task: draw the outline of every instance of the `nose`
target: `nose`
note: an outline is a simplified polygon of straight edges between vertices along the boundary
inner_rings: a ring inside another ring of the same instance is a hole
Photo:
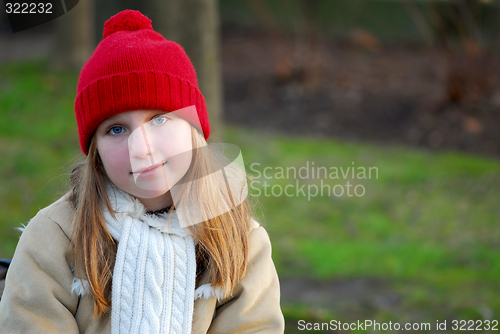
[[[128,140],[129,151],[130,157],[139,158],[144,158],[149,155],[152,155],[155,151],[154,147],[153,142],[148,134],[147,127],[143,125],[141,125],[134,130],[129,137]]]

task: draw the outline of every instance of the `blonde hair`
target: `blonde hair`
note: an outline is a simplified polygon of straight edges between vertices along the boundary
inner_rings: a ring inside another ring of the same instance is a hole
[[[232,193],[228,183],[219,183],[213,175],[230,162],[225,159],[224,155],[209,148],[202,134],[191,125],[191,134],[193,145],[193,153],[190,169],[179,182],[184,184],[174,203],[196,203],[201,216],[207,218],[198,223],[187,226],[198,243],[196,247],[197,269],[198,276],[208,271],[209,280],[213,287],[223,291],[224,297],[228,297],[240,279],[245,275],[248,258],[248,237],[250,229],[250,222],[253,216],[249,198],[245,198],[237,205],[230,205],[225,213],[213,217],[215,208],[220,206],[225,192]],[[69,259],[76,269],[77,275],[81,280],[86,278],[95,301],[94,317],[109,313],[111,302],[110,296],[113,270],[117,248],[117,244],[108,231],[102,211],[103,203],[114,218],[114,213],[106,193],[106,182],[110,182],[105,172],[97,150],[96,140],[92,137],[88,154],[85,160],[74,167],[70,176],[72,190],[70,200],[75,210],[72,226],[72,245],[68,253]],[[251,176],[245,173],[244,178],[252,180]],[[170,210],[169,219],[176,204]],[[198,180],[198,182],[186,182],[189,180]],[[231,194],[229,199],[233,201]]]

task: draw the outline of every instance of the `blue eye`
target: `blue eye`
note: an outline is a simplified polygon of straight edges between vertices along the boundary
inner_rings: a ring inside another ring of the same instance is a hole
[[[155,117],[151,120],[151,121],[153,125],[161,125],[165,123],[168,119],[166,116],[160,115]]]
[[[116,135],[122,133],[124,129],[122,128],[124,127],[118,126],[113,126],[107,131],[110,133],[114,135]]]

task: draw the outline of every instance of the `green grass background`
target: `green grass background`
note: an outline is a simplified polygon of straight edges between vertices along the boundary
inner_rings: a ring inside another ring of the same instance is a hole
[[[461,153],[430,151],[400,146],[345,143],[336,140],[294,137],[227,125],[226,141],[240,146],[248,172],[256,175],[266,167],[302,167],[313,162],[316,167],[340,167],[361,166],[378,168],[378,178],[349,181],[364,186],[367,192],[361,197],[316,196],[309,199],[303,196],[254,196],[262,186],[256,183],[250,187],[251,199],[258,201],[256,215],[266,227],[273,243],[273,257],[282,281],[295,276],[307,276],[319,280],[354,277],[379,278],[388,281],[403,297],[403,308],[396,314],[374,310],[371,319],[396,321],[413,312],[431,321],[447,318],[481,319],[488,315],[500,320],[499,284],[500,272],[500,172],[500,160]],[[79,148],[73,106],[77,79],[75,75],[48,72],[46,60],[8,64],[0,67],[0,257],[12,257],[20,233],[15,228],[27,223],[38,211],[60,197],[68,187],[68,175],[73,164],[82,158]],[[305,317],[330,320],[337,310],[320,310],[313,305],[282,305],[287,319]],[[280,186],[295,185],[295,179],[266,179],[262,177],[255,180]],[[321,179],[299,180],[300,185],[320,184]],[[332,185],[348,181],[327,179],[322,182]],[[349,319],[349,314],[340,314],[341,319]]]

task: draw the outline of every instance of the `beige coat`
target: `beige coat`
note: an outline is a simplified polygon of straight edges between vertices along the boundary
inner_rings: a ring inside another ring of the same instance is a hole
[[[40,211],[30,222],[21,236],[6,278],[5,290],[0,301],[0,334],[32,334],[36,333],[65,334],[81,333],[88,334],[111,333],[111,317],[92,318],[93,302],[91,295],[78,296],[71,291],[73,275],[65,256],[70,240],[71,223],[74,212],[66,196]],[[210,299],[196,299],[194,306],[192,333],[284,333],[284,320],[280,307],[280,294],[278,278],[271,256],[271,244],[265,229],[259,225],[251,231],[249,242],[249,265],[247,274],[239,283],[231,298],[218,303],[215,297]],[[205,274],[197,283],[197,287],[208,282]]]

